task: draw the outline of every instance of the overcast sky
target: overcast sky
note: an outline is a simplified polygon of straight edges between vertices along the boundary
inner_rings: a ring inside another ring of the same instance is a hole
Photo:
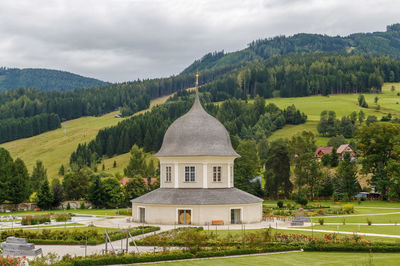
[[[228,52],[245,48],[247,44],[253,40],[280,35],[290,35],[301,32],[334,35],[346,35],[356,32],[384,31],[387,24],[400,23],[400,1],[386,0],[268,0],[262,1],[250,0],[202,1],[176,0],[158,1],[96,0],[0,0],[0,66],[26,68],[47,68],[63,70],[112,82],[127,81],[139,78],[166,77],[180,72],[195,60],[209,52],[223,49]]]

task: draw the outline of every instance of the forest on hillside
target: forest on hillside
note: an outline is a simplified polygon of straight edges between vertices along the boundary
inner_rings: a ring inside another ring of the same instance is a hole
[[[121,154],[129,152],[132,146],[136,145],[143,148],[145,152],[156,152],[161,146],[165,132],[172,122],[189,110],[193,102],[193,93],[182,91],[172,100],[163,105],[156,106],[150,111],[123,121],[115,126],[101,130],[99,132],[95,139],[88,144],[79,145],[75,152],[71,153],[70,162],[71,168],[75,170],[87,167],[94,167],[104,157],[111,157],[117,154]],[[224,102],[220,105],[209,103],[210,99],[210,94],[205,94],[201,97],[203,102],[208,102],[205,106],[206,111],[216,117],[227,129],[230,134],[234,147],[238,145],[240,139],[252,139],[258,142],[266,141],[266,137],[270,136],[274,131],[281,128],[286,124],[300,124],[305,122],[307,118],[305,114],[297,110],[295,106],[290,106],[283,111],[273,104],[265,105],[265,99],[261,97],[256,97],[254,105],[238,99],[232,98]]]
[[[249,64],[241,68],[234,72],[204,86],[199,90],[211,92],[214,101],[218,101],[223,100],[231,96],[244,99],[248,96],[252,97],[259,95],[268,98],[276,96],[287,97],[297,97],[313,95],[325,95],[343,93],[351,93],[380,92],[384,82],[396,82],[400,81],[400,61],[386,57],[373,57],[361,55],[345,55],[321,53],[308,53],[294,54],[296,53],[283,56],[274,56],[267,60]]]
[[[11,89],[26,88],[33,88],[45,91],[64,91],[81,88],[87,88],[106,85],[108,83],[97,79],[85,77],[79,75],[64,71],[45,69],[25,68],[27,69],[10,68],[0,67],[0,92]]]
[[[267,59],[275,55],[284,55],[292,53],[325,52],[335,52],[343,54],[359,54],[375,56],[388,56],[395,59],[400,59],[400,24],[388,25],[385,32],[362,33],[355,33],[345,37],[316,34],[299,33],[292,36],[280,36],[252,41],[245,49],[227,54],[223,51],[218,51],[204,55],[201,59],[197,60],[185,69],[182,73],[193,73],[199,70],[207,69],[220,68],[229,65],[241,66],[252,61]]]

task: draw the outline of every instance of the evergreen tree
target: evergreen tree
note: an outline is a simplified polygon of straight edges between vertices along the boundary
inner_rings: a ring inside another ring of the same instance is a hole
[[[38,197],[38,203],[37,201],[38,207],[39,207],[46,210],[51,208],[53,204],[54,201],[53,196],[50,190],[49,181],[48,183],[47,177],[41,184],[39,189],[37,197]]]
[[[362,95],[359,95],[358,100],[359,106],[361,107],[368,108],[368,105],[365,99],[364,95],[360,94]]]
[[[153,140],[151,134],[149,130],[147,130],[145,135],[144,140],[143,147],[145,152],[149,152],[153,150]]]
[[[65,169],[63,164],[62,164],[59,169],[58,173],[60,176],[64,176],[65,172]]]
[[[55,178],[54,178],[51,183],[51,191],[53,195],[53,201],[52,206],[56,208],[59,206],[64,199],[64,191],[59,179]]]
[[[265,189],[266,193],[270,196],[272,196],[276,199],[278,199],[279,193],[282,190],[287,198],[292,190],[293,186],[290,180],[290,164],[289,153],[288,149],[287,144],[284,140],[280,139],[271,143],[268,152],[268,156],[266,162],[268,168],[264,175],[266,180]]]
[[[337,170],[338,188],[339,192],[340,192],[346,195],[348,199],[354,196],[358,191],[360,187],[360,186],[357,180],[357,167],[355,163],[351,162],[351,158],[350,154],[346,152],[343,157],[343,160],[339,163],[338,172]]]
[[[146,163],[145,177],[148,178],[154,177],[156,174],[154,163],[154,162],[151,158],[148,163],[147,165]]]
[[[339,159],[337,151],[337,146],[334,146],[332,150],[332,153],[330,157],[330,165],[331,167],[335,167],[338,166],[339,162]]]
[[[88,199],[96,208],[100,208],[100,207],[104,206],[104,201],[103,188],[102,183],[100,177],[96,175],[97,176],[94,176],[91,184],[89,188]]]
[[[124,170],[124,174],[128,177],[132,177],[136,175],[139,175],[144,176],[146,167],[145,156],[145,155],[142,149],[141,149],[135,144],[132,148],[130,153],[131,155],[130,160],[128,165]]]
[[[8,190],[8,197],[7,195],[8,200],[12,202],[17,204],[28,200],[30,195],[29,176],[28,172],[24,163],[21,159],[17,158],[14,163],[14,166],[12,171],[12,175],[10,179]]]
[[[31,190],[37,192],[40,187],[42,182],[47,179],[47,171],[44,166],[42,162],[43,161],[37,160],[36,163],[36,165],[34,166],[31,178]]]
[[[362,124],[365,118],[365,114],[361,109],[358,114],[358,118],[360,125]]]
[[[12,158],[9,153],[6,149],[0,147],[0,203],[7,199],[8,195],[8,191],[10,184],[10,177],[12,176],[13,172],[13,166],[14,164]]]

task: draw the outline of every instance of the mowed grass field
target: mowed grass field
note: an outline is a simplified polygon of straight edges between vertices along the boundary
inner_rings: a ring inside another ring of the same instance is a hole
[[[114,118],[120,111],[116,111],[104,115],[100,117],[83,117],[62,123],[62,128],[51,131],[32,137],[18,140],[6,143],[0,145],[9,151],[14,159],[21,158],[25,163],[30,174],[37,160],[43,161],[44,165],[47,169],[47,174],[50,179],[58,176],[58,171],[62,163],[65,167],[69,166],[69,158],[72,152],[75,151],[79,143],[87,143],[94,139],[100,129],[114,125],[127,118]],[[150,108],[139,112],[133,115],[138,115],[151,109],[153,106],[164,103],[171,95],[151,100]],[[122,167],[129,158],[129,154],[116,157],[117,166]],[[106,161],[107,168],[111,168],[114,160],[112,158],[110,167],[108,167],[109,162]],[[113,169],[116,171],[120,171],[122,169]]]
[[[361,109],[365,113],[366,119],[368,115],[375,115],[380,119],[381,117],[390,113],[395,116],[400,117],[400,96],[396,96],[400,89],[400,83],[385,83],[380,94],[364,94],[364,95],[369,106],[369,108],[360,108],[358,105],[358,98],[359,94],[345,94],[325,96],[315,96],[291,98],[274,98],[265,100],[268,103],[273,103],[281,108],[285,108],[293,104],[308,116],[307,122],[305,124],[297,125],[287,125],[282,129],[275,131],[269,139],[271,140],[275,140],[279,138],[289,138],[301,131],[306,130],[311,131],[317,134],[317,125],[319,121],[321,112],[325,110],[334,110],[339,119],[343,116],[348,115],[354,111],[358,113]],[[317,145],[326,145],[329,139],[330,138],[317,137]],[[374,99],[376,96],[379,98],[378,103],[374,104]],[[395,86],[395,92],[391,91],[391,86]],[[378,105],[380,105],[380,110],[376,110]]]
[[[223,265],[227,265],[231,266],[240,265],[400,265],[400,253],[358,253],[336,252],[298,252],[294,253],[290,253],[263,255],[247,256],[231,258],[206,259],[183,261],[178,261],[150,264],[148,265],[156,265],[197,266],[208,265],[206,266]]]

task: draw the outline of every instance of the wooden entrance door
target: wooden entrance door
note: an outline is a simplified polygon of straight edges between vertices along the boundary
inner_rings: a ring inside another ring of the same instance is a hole
[[[191,210],[178,210],[178,222],[179,224],[183,224],[187,225],[191,224]]]

